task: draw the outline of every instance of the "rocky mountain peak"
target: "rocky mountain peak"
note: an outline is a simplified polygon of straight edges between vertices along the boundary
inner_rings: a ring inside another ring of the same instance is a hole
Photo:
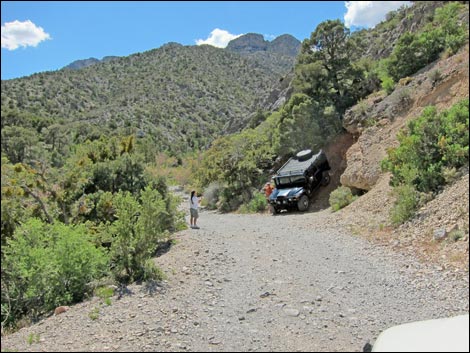
[[[282,34],[284,35],[279,36],[272,41],[269,46],[269,51],[275,52],[286,55],[291,56],[297,56],[301,45],[300,41],[291,35],[287,34]]]
[[[85,59],[81,60],[77,60],[64,67],[64,69],[69,69],[76,70],[93,65],[100,62],[100,60],[92,57],[92,58]]]
[[[265,40],[261,34],[249,33],[237,38],[229,42],[226,48],[227,50],[236,52],[241,53],[252,53],[260,51],[267,51],[269,42]]]
[[[242,54],[250,54],[258,52],[272,52],[290,56],[296,56],[300,47],[301,42],[291,35],[287,34],[279,36],[272,41],[268,41],[260,34],[252,33],[248,33],[237,38],[229,42],[226,49],[230,51]]]
[[[96,58],[92,57],[87,59],[79,60],[77,60],[71,63],[63,68],[64,69],[78,70],[101,62],[109,62],[115,60],[119,58],[118,56],[105,56],[100,60]]]

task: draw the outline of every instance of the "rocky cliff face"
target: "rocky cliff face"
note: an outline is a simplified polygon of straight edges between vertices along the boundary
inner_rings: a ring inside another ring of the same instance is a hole
[[[258,52],[270,52],[293,57],[297,56],[301,44],[299,40],[288,34],[281,35],[270,42],[264,39],[264,38],[261,34],[249,33],[230,41],[226,48],[227,50],[241,54],[250,54]]]
[[[390,55],[397,40],[405,33],[410,32],[412,33],[417,31],[432,20],[435,9],[442,6],[447,1],[415,1],[412,7],[404,8],[403,11],[392,12],[388,14],[386,20],[377,25],[374,29],[364,30],[367,34],[365,40],[368,44],[365,55],[376,60],[387,57]]]
[[[439,263],[442,269],[452,267],[468,271],[469,188],[468,183],[468,169],[460,171],[461,177],[452,184],[447,186],[436,198],[421,208],[414,218],[395,229],[388,228],[389,214],[395,200],[389,181],[390,173],[381,173],[380,162],[386,155],[387,149],[397,146],[397,133],[411,120],[420,115],[426,106],[433,105],[440,111],[449,108],[469,95],[469,50],[468,45],[454,56],[434,62],[411,77],[402,80],[393,93],[387,96],[384,94],[374,95],[347,111],[344,120],[344,126],[354,137],[356,142],[346,152],[347,166],[340,178],[341,184],[356,189],[367,190],[365,194],[341,211],[340,216],[344,219],[355,229],[360,229],[376,241],[383,242],[402,251],[411,253],[427,262]],[[443,235],[440,239],[436,239],[436,234]]]
[[[249,33],[230,41],[226,48],[226,50],[250,57],[262,63],[268,67],[272,67],[279,75],[279,82],[271,88],[271,93],[264,103],[262,108],[266,111],[273,111],[279,109],[290,97],[293,91],[291,83],[294,76],[293,71],[295,61],[300,49],[301,42],[294,37],[288,34],[281,35],[270,42],[264,39],[260,34]],[[286,69],[282,73],[279,68]],[[276,62],[276,66],[271,64]],[[255,112],[251,116],[255,115]]]
[[[292,36],[287,34],[284,34],[274,39],[270,44],[267,51],[270,51],[285,55],[290,56],[296,57],[300,51],[301,42]]]
[[[239,37],[229,42],[226,48],[227,50],[243,54],[247,54],[256,52],[261,51],[267,51],[269,42],[263,39],[265,38],[260,34],[250,33]]]
[[[397,142],[396,135],[406,124],[409,120],[419,116],[424,108],[429,105],[435,105],[439,110],[446,109],[462,99],[468,97],[469,71],[469,55],[468,46],[454,56],[432,63],[411,77],[402,79],[392,93],[386,97],[384,93],[372,95],[346,112],[343,122],[345,128],[356,137],[357,141],[347,152],[347,160],[348,166],[341,178],[342,185],[369,191],[376,183],[382,174],[380,170],[380,161],[385,158],[387,149],[396,146]]]

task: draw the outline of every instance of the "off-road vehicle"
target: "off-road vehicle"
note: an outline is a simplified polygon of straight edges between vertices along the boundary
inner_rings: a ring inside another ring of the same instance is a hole
[[[279,213],[281,210],[296,209],[300,211],[306,211],[309,207],[312,194],[318,187],[328,185],[330,181],[330,176],[328,172],[331,169],[326,156],[321,149],[316,155],[310,150],[303,150],[298,153],[287,161],[277,172],[273,177],[275,188],[269,198],[269,203],[273,214]]]

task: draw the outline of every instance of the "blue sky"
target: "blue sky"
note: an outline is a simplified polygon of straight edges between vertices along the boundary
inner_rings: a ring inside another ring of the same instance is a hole
[[[224,47],[230,39],[245,33],[262,33],[268,41],[280,35],[288,33],[301,40],[309,37],[318,24],[328,19],[340,19],[353,29],[360,27],[371,27],[384,18],[386,12],[397,8],[406,2],[358,2],[286,1],[209,1],[157,1],[153,2],[125,1],[1,1],[1,80],[30,75],[34,73],[59,69],[76,60],[94,57],[100,59],[105,56],[124,56],[157,48],[168,42],[177,42],[187,46],[204,43]]]

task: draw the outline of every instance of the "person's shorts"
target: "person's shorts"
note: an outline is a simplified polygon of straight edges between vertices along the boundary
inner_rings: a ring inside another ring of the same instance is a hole
[[[190,213],[191,217],[196,218],[198,218],[198,210],[193,208],[190,208]]]

